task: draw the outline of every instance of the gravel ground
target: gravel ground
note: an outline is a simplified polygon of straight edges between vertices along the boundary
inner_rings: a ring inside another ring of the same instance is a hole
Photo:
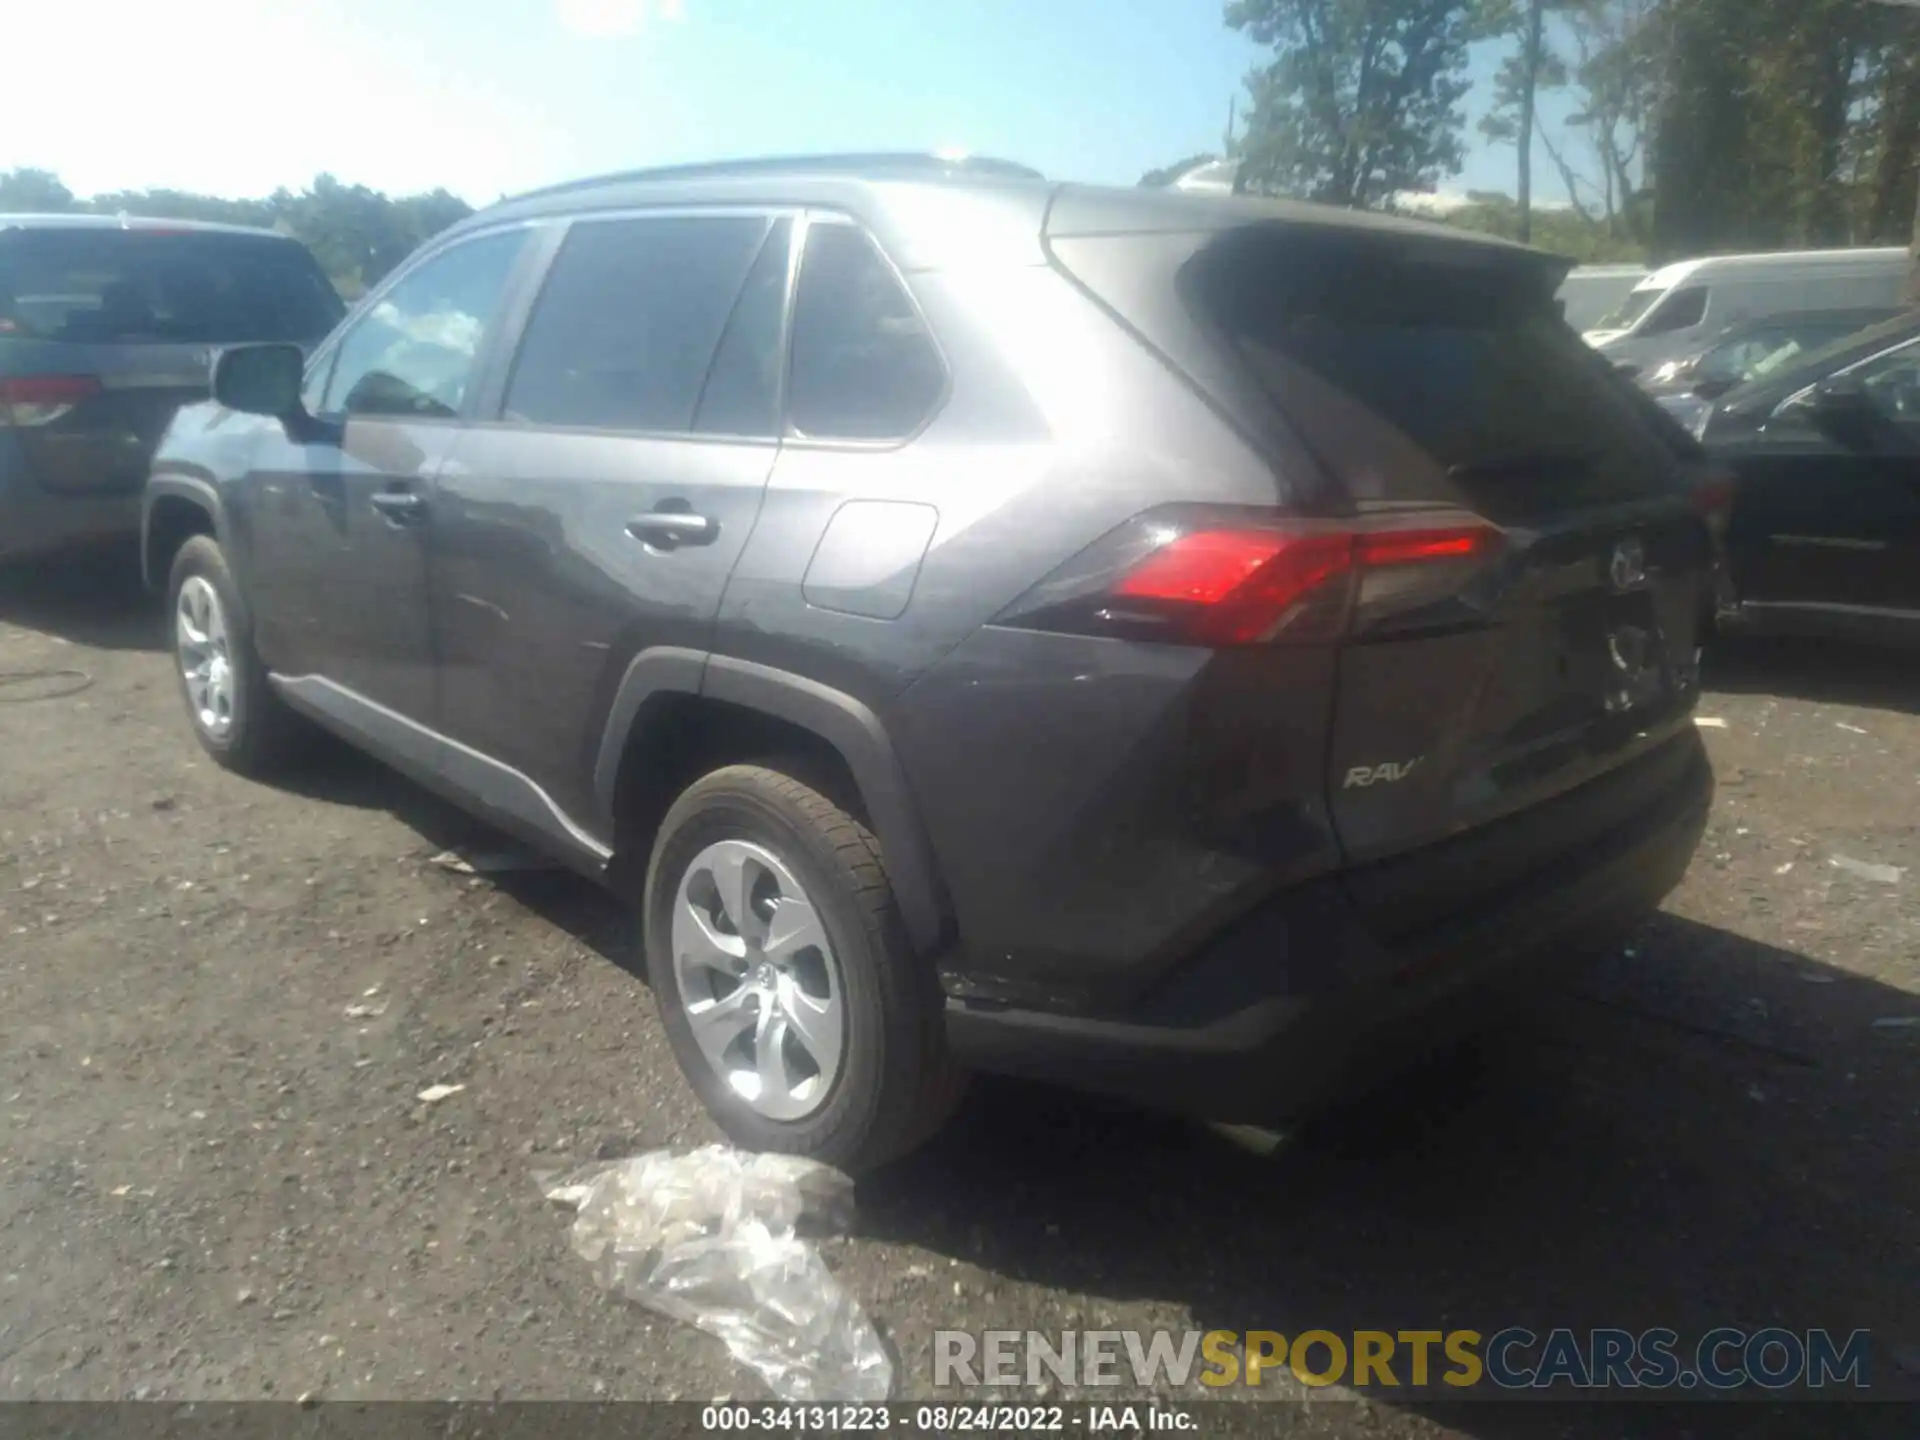
[[[445,847],[497,844],[471,822],[373,764],[342,753],[279,789],[224,775],[190,741],[151,606],[91,569],[0,582],[0,1398],[707,1398],[757,1393],[716,1342],[598,1292],[532,1177],[571,1163],[715,1138],[671,1061],[619,904],[558,872],[464,877],[430,863]],[[1023,1085],[983,1082],[942,1140],[862,1189],[859,1235],[828,1244],[829,1261],[900,1353],[903,1393],[926,1394],[935,1328],[1333,1328],[1788,1325],[1875,1329],[1878,1363],[1920,1372],[1920,1029],[1875,1023],[1920,1015],[1920,676],[1911,659],[1768,646],[1715,665],[1702,711],[1721,786],[1711,833],[1687,882],[1634,944],[1476,1050],[1310,1128],[1274,1157],[1256,1158],[1202,1130]],[[1322,1435],[1668,1434],[1699,1425],[1640,1407],[1395,1406],[1376,1401],[1273,1410],[1273,1428]],[[1840,1433],[1897,1418],[1857,1406],[1845,1416],[1741,1407],[1743,1433]],[[430,1106],[415,1096],[434,1083],[466,1088]]]

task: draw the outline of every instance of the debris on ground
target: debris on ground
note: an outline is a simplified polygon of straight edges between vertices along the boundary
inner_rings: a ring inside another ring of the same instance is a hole
[[[658,1150],[542,1182],[549,1199],[577,1210],[570,1241],[602,1286],[668,1316],[685,1321],[721,1339],[735,1359],[762,1376],[776,1400],[883,1402],[891,1390],[892,1364],[863,1308],[844,1291],[802,1232],[843,1233],[852,1221],[852,1181],[835,1170],[800,1157],[747,1153],[712,1144],[684,1155]]]
[[[1861,727],[1845,722],[1835,722],[1837,728],[1847,732],[1863,736],[1868,735],[1869,731]]]
[[[420,1102],[432,1104],[466,1090],[465,1084],[435,1084],[419,1092],[417,1097]]]
[[[1839,854],[1829,856],[1829,863],[1835,868],[1859,878],[1885,884],[1900,884],[1906,871],[1903,867],[1859,860]]]
[[[1727,729],[1727,723],[1723,718],[1696,715],[1694,721],[1698,728]]]
[[[451,873],[470,876],[549,871],[560,868],[557,862],[532,850],[511,847],[501,849],[465,854],[453,849],[444,850],[430,858],[428,863]]]
[[[386,1002],[377,1005],[361,1004],[350,1004],[344,1008],[344,1016],[349,1019],[355,1019],[376,1018],[385,1014],[387,1007]]]

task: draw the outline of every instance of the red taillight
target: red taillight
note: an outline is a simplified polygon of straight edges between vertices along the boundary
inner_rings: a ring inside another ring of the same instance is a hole
[[[26,376],[0,376],[0,421],[17,426],[43,425],[59,418],[78,404],[99,394],[102,387],[98,377],[89,375],[30,375]]]
[[[1724,534],[1735,501],[1735,482],[1729,477],[1718,477],[1698,483],[1691,492],[1692,505],[1717,538]]]
[[[1497,533],[1485,526],[1469,525],[1434,529],[1377,530],[1360,532],[1355,539],[1356,561],[1365,568],[1445,560],[1470,559],[1490,549]]]
[[[1295,534],[1272,530],[1225,531],[1200,530],[1173,539],[1120,578],[1110,592],[1119,600],[1156,602],[1183,613],[1181,631],[1202,643],[1223,645],[1255,643],[1277,632],[1300,606],[1351,567],[1351,538],[1341,533]]]
[[[1210,513],[1195,514],[1184,509],[1146,515],[1110,535],[1030,592],[1000,617],[1000,624],[1216,646],[1333,640],[1352,627],[1432,603],[1456,591],[1500,541],[1499,532],[1474,519],[1440,526],[1399,521],[1346,523],[1253,521],[1223,525]]]

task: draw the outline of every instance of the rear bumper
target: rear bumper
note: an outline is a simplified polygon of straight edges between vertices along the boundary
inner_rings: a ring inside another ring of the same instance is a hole
[[[1683,876],[1704,829],[1714,785],[1702,751],[1688,765],[1684,780],[1634,817],[1465,915],[1386,945],[1367,929],[1342,880],[1332,879],[1288,890],[1185,964],[1151,1003],[1159,1015],[1206,1014],[1224,987],[1245,999],[1228,1013],[1196,1024],[1170,1024],[1138,1009],[1121,1018],[1077,1017],[950,1000],[947,1015],[949,1041],[959,1061],[973,1068],[1049,1080],[1220,1120],[1273,1123],[1299,1116],[1343,1094],[1367,1087],[1476,1025],[1508,991],[1543,978],[1618,940],[1655,908]]]
[[[0,560],[12,560],[77,546],[133,540],[140,533],[140,491],[125,493],[64,496],[43,491],[26,478],[22,459],[11,436],[0,430]]]

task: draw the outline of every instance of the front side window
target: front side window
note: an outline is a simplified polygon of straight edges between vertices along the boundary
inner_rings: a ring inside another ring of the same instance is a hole
[[[1622,330],[1630,328],[1648,309],[1668,292],[1658,288],[1640,288],[1632,291],[1621,304],[1598,320],[1591,328],[1601,330]]]
[[[525,424],[652,432],[688,431],[718,345],[748,273],[767,238],[770,222],[763,216],[658,217],[576,222],[552,267],[525,333],[505,397],[504,419]]]
[[[1874,358],[1851,372],[1851,378],[1860,383],[1881,415],[1891,422],[1907,427],[1920,427],[1920,343],[1914,343]]]
[[[1698,378],[1733,383],[1737,383],[1751,376],[1755,365],[1787,344],[1790,337],[1781,332],[1760,332],[1728,342],[1707,352],[1697,367]]]
[[[824,223],[811,226],[794,299],[787,416],[795,431],[808,438],[872,441],[902,439],[917,430],[938,403],[945,386],[945,371],[928,329],[894,271],[865,232],[849,224]]]
[[[338,345],[322,409],[327,414],[446,419],[457,417],[475,375],[483,345],[496,324],[514,266],[526,242],[528,231],[512,229],[479,237],[439,253],[403,277],[351,326]]]
[[[1691,328],[1700,324],[1705,316],[1709,292],[1704,286],[1669,291],[1666,299],[1650,313],[1635,334],[1642,336],[1653,335]]]

